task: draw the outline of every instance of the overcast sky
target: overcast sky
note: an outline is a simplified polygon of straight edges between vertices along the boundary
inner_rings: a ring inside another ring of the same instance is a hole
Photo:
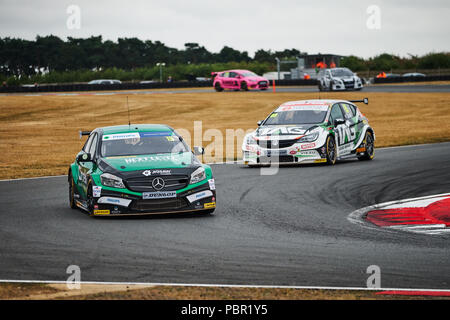
[[[88,37],[92,35],[102,35],[104,39],[116,40],[120,37],[137,37],[143,40],[159,40],[172,47],[183,49],[186,42],[197,42],[216,53],[225,45],[253,54],[258,49],[281,50],[287,48],[293,48],[310,53],[330,53],[368,57],[384,52],[405,56],[409,53],[421,55],[433,51],[450,51],[450,0],[342,0],[338,1],[290,0],[138,0],[117,1],[83,0],[36,0],[32,1],[10,0],[0,0],[0,37],[18,37],[32,40],[38,35],[56,35],[60,37]],[[69,15],[66,10],[71,4],[80,7],[80,29],[70,29],[66,26]],[[371,4],[380,8],[380,29],[367,28],[367,21],[376,22],[376,15],[366,13]]]

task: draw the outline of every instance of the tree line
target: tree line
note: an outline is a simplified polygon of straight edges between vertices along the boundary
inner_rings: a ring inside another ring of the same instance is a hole
[[[69,37],[65,40],[53,35],[37,36],[35,40],[28,40],[8,37],[0,39],[0,82],[6,81],[10,84],[30,83],[83,82],[98,78],[115,78],[123,81],[159,79],[159,68],[155,64],[163,61],[166,65],[164,69],[165,79],[169,74],[175,80],[185,80],[193,77],[209,77],[212,71],[236,68],[245,68],[261,74],[276,69],[275,57],[282,59],[292,59],[303,53],[296,49],[289,49],[278,51],[259,49],[251,58],[247,51],[241,51],[225,46],[218,52],[214,53],[197,43],[189,42],[185,44],[183,49],[172,48],[159,41],[143,40],[136,38],[119,38],[116,42],[109,40],[103,40],[101,36],[92,36],[88,38],[77,38]],[[400,68],[407,69],[414,68],[450,68],[450,53],[433,53],[421,57],[413,56],[404,59],[387,53],[366,60],[355,56],[344,57],[341,62],[341,66],[346,66],[355,71],[368,70],[384,70]],[[295,67],[284,65],[284,68]]]

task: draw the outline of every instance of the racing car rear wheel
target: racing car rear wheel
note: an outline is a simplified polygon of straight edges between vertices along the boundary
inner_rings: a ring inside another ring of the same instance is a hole
[[[216,82],[215,86],[214,87],[217,92],[220,92],[224,90],[221,86],[219,82]]]
[[[326,142],[326,148],[327,164],[331,165],[335,165],[337,156],[336,151],[336,144],[334,139],[332,136],[328,136]]]
[[[246,82],[244,81],[242,82],[241,83],[241,90],[246,91],[248,91],[249,90]]]
[[[72,174],[69,174],[69,204],[70,208],[75,209],[76,207],[75,201],[74,198],[74,183],[73,179]]]
[[[373,134],[369,131],[367,131],[363,143],[364,141],[365,150],[364,154],[358,157],[359,160],[372,160],[374,157],[374,143]]]

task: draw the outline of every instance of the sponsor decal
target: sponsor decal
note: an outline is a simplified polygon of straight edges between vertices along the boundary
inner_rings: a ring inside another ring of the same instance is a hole
[[[302,144],[301,147],[302,150],[307,149],[315,148],[316,147],[316,143],[305,143],[307,144]]]
[[[127,207],[131,202],[131,200],[127,199],[118,198],[114,197],[101,197],[98,201],[98,203],[105,204],[110,204],[122,206]]]
[[[169,175],[171,174],[171,170],[165,169],[157,169],[153,170],[146,170],[143,172],[141,173],[145,176],[158,175]]]
[[[173,142],[176,140],[171,136],[167,136],[166,138],[169,142]]]
[[[283,105],[279,107],[275,112],[292,111],[300,110],[317,111],[326,111],[328,110],[328,106],[327,104],[317,105],[319,104],[302,103],[304,104],[299,104]]]
[[[315,163],[323,163],[327,161],[327,159],[318,159],[313,162]]]
[[[344,155],[350,153],[351,151],[352,144],[350,143],[348,143],[344,145],[338,147],[338,154],[340,155]]]
[[[198,200],[213,196],[213,194],[210,190],[206,190],[206,191],[199,192],[188,196],[186,197],[190,203],[191,203]]]
[[[270,118],[274,118],[278,116],[278,114],[276,113],[272,113],[274,114],[271,114]]]
[[[171,156],[172,155],[166,155],[164,156],[155,156],[137,157],[133,158],[133,157],[126,158],[125,161],[127,164],[134,163],[148,162],[155,161],[177,161],[179,158]]]
[[[209,179],[208,181],[210,190],[214,190],[216,189],[215,184],[215,180],[213,179]]]
[[[288,152],[290,153],[288,154],[294,155],[298,152],[296,150],[292,150]]]
[[[258,131],[258,134],[263,136],[266,135],[286,135],[290,134],[295,135],[302,134],[306,131],[303,128],[299,127],[276,127],[274,128],[268,127],[264,128],[260,128]]]
[[[133,133],[125,133],[117,134],[103,135],[102,139],[103,141],[110,140],[116,140],[133,139],[140,138],[140,137],[139,133],[135,132]]]
[[[205,209],[215,208],[216,206],[216,202],[211,202],[209,203],[205,203],[204,206]]]
[[[169,198],[175,198],[176,196],[176,191],[169,191],[163,192],[157,191],[159,192],[143,192],[142,194],[142,198],[145,199],[152,199]]]
[[[146,137],[163,136],[172,136],[172,132],[168,131],[157,131],[153,132],[139,132],[138,137],[142,137],[142,138]]]
[[[93,186],[93,197],[96,197],[97,198],[101,196],[101,193],[102,187],[98,186]]]
[[[94,210],[94,214],[97,215],[106,215],[110,214],[110,210]]]
[[[151,170],[145,170],[142,174],[145,176],[150,176],[151,174]]]

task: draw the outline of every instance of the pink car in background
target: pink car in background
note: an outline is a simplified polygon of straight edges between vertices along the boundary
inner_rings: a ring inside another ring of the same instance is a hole
[[[247,70],[226,70],[228,71],[217,72],[213,72],[212,74],[214,78],[213,85],[216,91],[220,92],[226,89],[237,90],[235,91],[242,90],[247,91],[250,89],[267,90],[269,85],[269,81],[267,79]]]

